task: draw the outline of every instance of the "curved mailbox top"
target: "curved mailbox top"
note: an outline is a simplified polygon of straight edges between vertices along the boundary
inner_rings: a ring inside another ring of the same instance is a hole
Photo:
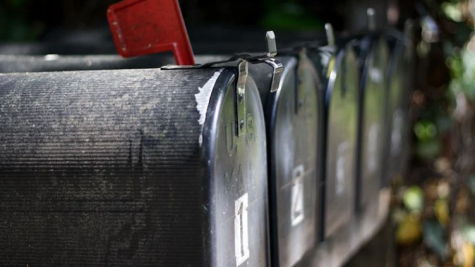
[[[31,72],[45,72],[66,71],[89,70],[102,70],[125,69],[136,69],[157,68],[175,63],[173,57],[168,55],[154,55],[125,59],[116,55],[98,55],[76,56],[52,55],[33,56],[17,55],[0,55],[0,73]],[[217,55],[213,56],[195,56],[198,63],[203,63],[227,60],[229,56]],[[227,65],[232,66],[235,63]]]

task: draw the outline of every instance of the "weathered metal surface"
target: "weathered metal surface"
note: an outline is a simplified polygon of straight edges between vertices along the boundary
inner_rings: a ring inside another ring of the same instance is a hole
[[[246,87],[247,135],[240,137],[235,135],[235,68],[164,71],[154,70],[96,71],[13,74],[0,74],[0,252],[0,265],[63,266],[267,266],[267,183],[265,127],[261,106],[254,83],[250,78]]]

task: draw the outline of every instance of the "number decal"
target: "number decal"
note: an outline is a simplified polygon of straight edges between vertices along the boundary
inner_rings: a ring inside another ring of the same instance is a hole
[[[292,226],[295,226],[302,222],[304,218],[304,197],[303,186],[304,166],[300,165],[294,169],[293,174],[294,179],[293,180],[291,192],[291,222]]]
[[[376,123],[371,125],[369,133],[367,138],[368,138],[367,142],[368,146],[368,156],[367,169],[370,173],[374,172],[377,168],[378,152],[378,148],[379,134],[380,128],[379,124]]]
[[[393,122],[391,136],[391,153],[394,157],[394,155],[398,155],[401,151],[402,141],[403,121],[403,114],[402,110],[398,109],[393,115]]]
[[[372,82],[380,84],[383,80],[383,75],[381,71],[381,70],[376,67],[371,67],[369,70],[369,75]]]
[[[235,246],[236,266],[239,266],[243,263],[248,259],[250,255],[249,246],[248,218],[248,193],[246,193],[235,201],[235,213],[234,224],[235,242]]]
[[[346,166],[346,161],[347,154],[346,152],[348,148],[348,142],[344,142],[340,144],[339,143],[337,150],[336,172],[336,185],[335,187],[336,191],[336,195],[340,195],[344,193],[345,189],[345,180],[346,172],[345,174]]]

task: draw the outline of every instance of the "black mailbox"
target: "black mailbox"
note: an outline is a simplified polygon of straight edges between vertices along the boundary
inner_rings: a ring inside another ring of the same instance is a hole
[[[386,145],[386,160],[385,164],[386,170],[383,177],[383,185],[385,185],[397,174],[401,173],[405,168],[407,163],[409,132],[409,119],[408,115],[409,109],[409,101],[413,78],[414,66],[410,41],[403,34],[396,32],[392,32],[387,36],[391,51],[390,63],[388,69],[388,91],[387,114]]]
[[[273,266],[293,266],[315,247],[318,235],[318,212],[320,172],[318,151],[323,149],[319,141],[323,124],[323,100],[321,96],[322,86],[318,75],[306,52],[303,50],[294,56],[281,56],[277,58],[284,66],[280,89],[272,94],[269,90],[261,91],[261,95],[264,106],[268,138],[269,168],[270,221],[272,254]],[[263,89],[267,88],[269,72],[257,65],[250,72],[255,78],[259,88]]]
[[[356,42],[358,46],[361,77],[359,96],[358,117],[359,126],[358,133],[357,179],[357,194],[356,209],[363,210],[371,203],[378,202],[379,198],[379,190],[381,187],[381,179],[383,172],[385,140],[384,136],[385,124],[387,90],[387,81],[386,76],[389,58],[389,50],[385,39],[381,38],[380,34],[373,33],[366,36]],[[377,213],[377,208],[373,210]]]
[[[358,63],[351,44],[347,44],[341,48],[329,62],[328,73],[328,82],[325,99],[326,111],[325,117],[326,121],[326,133],[325,142],[326,146],[325,169],[325,205],[325,214],[324,237],[329,237],[335,233],[344,225],[349,222],[353,214],[353,208],[355,189],[356,169],[355,162],[357,139],[357,112],[359,81]]]
[[[239,83],[245,85],[244,117],[239,124],[236,118],[236,82],[240,79],[235,67],[183,70],[129,70],[1,74],[0,85],[0,239],[0,265],[63,266],[268,266],[267,173],[265,123],[257,88],[251,77]]]

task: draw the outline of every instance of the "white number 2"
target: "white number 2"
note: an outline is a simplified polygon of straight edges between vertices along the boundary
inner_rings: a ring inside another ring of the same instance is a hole
[[[291,222],[292,226],[295,226],[302,222],[304,218],[304,199],[303,184],[304,166],[300,165],[294,169],[293,174],[294,179],[293,180],[291,192]]]
[[[369,139],[367,140],[368,146],[368,154],[367,170],[371,173],[372,173],[377,170],[378,154],[378,150],[379,134],[380,128],[379,124],[375,124],[377,123],[371,125],[369,133],[367,138]]]
[[[243,263],[248,259],[250,255],[249,246],[248,218],[248,193],[246,193],[235,201],[235,213],[234,224],[235,242],[235,246],[236,266],[239,266]]]
[[[346,152],[349,146],[348,142],[344,142],[340,144],[339,144],[337,148],[336,172],[336,183],[335,187],[336,191],[336,195],[341,195],[345,190],[345,180],[346,172],[345,174],[346,164]]]

